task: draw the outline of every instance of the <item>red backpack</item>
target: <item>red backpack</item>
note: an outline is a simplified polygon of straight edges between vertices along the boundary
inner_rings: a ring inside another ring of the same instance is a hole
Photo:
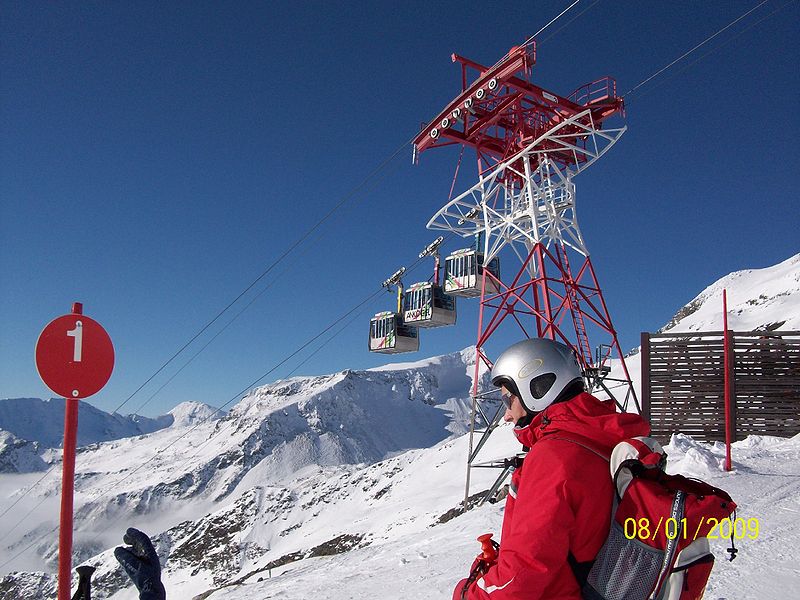
[[[610,466],[617,494],[613,505],[610,531],[583,584],[582,592],[584,600],[698,600],[702,597],[714,563],[707,537],[712,528],[735,512],[736,505],[727,493],[702,481],[665,473],[666,455],[660,445],[653,438],[639,437],[619,442],[612,452]],[[733,560],[736,550],[732,547],[729,551]]]

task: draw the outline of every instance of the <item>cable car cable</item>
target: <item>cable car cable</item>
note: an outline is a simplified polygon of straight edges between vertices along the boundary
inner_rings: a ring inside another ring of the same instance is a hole
[[[36,544],[59,529],[59,525],[57,525],[41,535],[35,539],[16,554],[1,564],[0,565],[0,569],[11,563],[19,557]]]
[[[356,319],[360,317],[363,312],[363,310],[353,313],[353,316],[337,331],[321,344],[302,361],[291,371],[284,377],[287,378],[291,377],[295,373],[314,356],[341,333],[348,328]],[[188,460],[195,457],[217,434],[221,434],[223,431],[219,431],[212,434],[206,441],[199,445],[192,456],[187,459]]]
[[[542,40],[537,40],[537,48],[540,48],[544,42],[549,40],[572,23],[574,21],[598,3],[601,0],[594,0],[590,5],[586,7],[574,16],[564,24]]]
[[[219,330],[212,338],[175,373],[162,385],[141,405],[132,412],[137,415],[146,405],[172,381],[176,378],[178,374],[182,371],[243,313],[260,297],[288,270],[288,266],[278,274],[248,302],[248,304]],[[374,170],[373,174],[377,175],[370,180],[370,186],[362,190],[366,193],[379,184],[384,176],[378,177],[377,174],[397,155],[395,154],[384,162],[384,164]],[[365,181],[357,187],[363,187]],[[402,146],[398,151],[403,148],[406,146]]]
[[[52,472],[56,469],[56,466],[62,464],[58,462],[53,465],[32,485],[28,488],[9,506],[0,513],[0,517],[2,517],[7,513],[18,503],[34,488],[40,483]],[[0,538],[0,542],[7,537],[11,530],[9,530]]]
[[[389,157],[385,159],[336,205],[278,258],[248,286],[210,321],[205,325],[186,343],[116,408],[113,412],[117,412],[163,370],[251,289],[278,264],[296,248],[301,244],[351,198],[369,181],[381,171],[409,145],[415,140],[416,134],[398,147]],[[576,0],[524,42],[523,47],[581,1]],[[575,19],[574,18],[553,34],[554,35]],[[594,3],[575,17],[576,18],[594,5]],[[155,392],[157,394],[164,386]]]
[[[254,280],[230,302],[212,319],[207,323],[187,342],[164,363],[144,382],[119,405],[113,412],[117,412],[185,350],[190,345],[270,272],[294,250],[304,242],[345,204],[351,199],[374,177],[380,172],[404,150],[413,140],[416,135],[399,146],[388,158],[386,158],[376,167],[354,188],[348,193],[327,213],[290,246],[275,260]]]
[[[35,505],[24,515],[21,518],[17,519],[15,524],[0,537],[0,541],[5,539],[20,525],[25,521],[25,519],[38,509],[46,500],[50,498],[49,496],[43,496],[41,500]]]
[[[535,33],[527,38],[524,42],[517,47],[517,48],[526,46],[538,35],[546,30],[551,25],[581,1],[582,0],[574,0],[570,5]],[[508,53],[507,53],[486,71],[493,69],[508,59]],[[564,27],[574,20],[572,18]],[[576,18],[586,11],[582,11]],[[553,34],[554,35],[563,28],[563,27]]]
[[[367,302],[362,302],[355,310],[351,318],[337,331],[321,344],[292,370],[288,373],[286,377],[292,376],[296,371],[321,350],[336,337],[350,326],[361,313],[358,309]],[[188,460],[195,457],[217,434],[221,433],[221,430],[214,433],[196,449],[194,453]],[[409,273],[414,271],[419,265],[425,257],[421,257],[416,259],[406,271]],[[444,237],[442,243],[455,235],[451,233]],[[370,299],[383,290],[383,286],[376,294],[370,295]]]
[[[270,282],[257,294],[232,318],[219,330],[187,361],[163,384],[143,403],[133,411],[133,414],[140,414],[140,411],[162,390],[170,383],[187,367],[241,315],[272,286],[280,275]],[[281,272],[281,274],[285,273],[288,267]]]
[[[382,293],[385,289],[381,287],[334,321],[281,361],[218,408],[216,412],[220,411],[254,387],[266,377],[321,337],[334,328],[337,323],[356,313],[366,304]],[[156,450],[154,456],[129,473],[105,490],[97,493],[95,497],[101,497],[111,489],[117,487],[129,477],[157,457],[161,452],[165,451],[202,424],[208,421],[210,418],[199,422],[161,449]],[[338,333],[332,336],[300,364],[295,370],[310,358],[344,329],[343,327]],[[411,272],[423,261],[425,257],[416,259],[407,271]],[[196,456],[200,449],[212,439],[213,435],[200,446],[190,458]],[[444,238],[443,242],[455,235],[451,233]]]
[[[227,406],[257,385],[266,377],[299,353],[334,327],[340,321],[383,292],[382,287],[363,300],[302,345],[297,349],[232,397],[218,408],[218,412]],[[97,494],[99,498],[112,489],[118,486],[146,465],[150,463],[162,453],[171,447],[206,421],[201,421],[162,448],[157,449],[153,457],[142,463],[137,467],[115,482],[108,488]]]
[[[771,12],[745,27],[728,39],[722,42],[717,46],[709,50],[670,75],[666,77],[644,92],[639,94],[635,99],[638,103],[640,99],[658,88],[706,57],[723,48],[754,27],[760,24],[797,0],[789,0]],[[626,105],[631,104],[627,100]]]
[[[707,38],[680,56],[648,77],[625,93],[623,97],[627,98],[628,95],[632,93],[671,67],[675,64],[695,51],[731,27],[768,2],[770,0],[763,0],[759,4],[747,11],[736,19]]]
[[[527,39],[521,46],[525,46],[528,44],[555,22],[562,16],[580,2],[580,0],[576,0],[565,9],[539,30]]]

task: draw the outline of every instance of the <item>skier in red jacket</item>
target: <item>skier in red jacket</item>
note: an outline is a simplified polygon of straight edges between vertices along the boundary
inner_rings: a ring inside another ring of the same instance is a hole
[[[491,372],[493,384],[501,388],[506,405],[505,422],[515,422],[514,434],[528,452],[521,466],[513,472],[505,507],[500,549],[496,562],[469,580],[462,580],[455,589],[454,599],[483,600],[580,600],[583,581],[606,538],[610,526],[613,492],[607,458],[616,444],[626,438],[649,434],[649,425],[639,415],[616,412],[612,401],[600,401],[585,391],[581,370],[572,351],[565,345],[551,340],[535,338],[514,344],[499,356]]]

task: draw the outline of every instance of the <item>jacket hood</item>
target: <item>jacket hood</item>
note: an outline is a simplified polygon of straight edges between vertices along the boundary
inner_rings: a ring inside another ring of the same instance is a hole
[[[561,433],[572,433],[589,439],[610,452],[616,444],[626,438],[650,435],[650,426],[640,415],[632,413],[617,413],[612,400],[601,401],[588,393],[584,392],[567,401],[551,405],[536,415],[528,425],[523,427],[515,427],[514,432],[517,438],[523,446],[531,447],[539,440],[546,436]]]

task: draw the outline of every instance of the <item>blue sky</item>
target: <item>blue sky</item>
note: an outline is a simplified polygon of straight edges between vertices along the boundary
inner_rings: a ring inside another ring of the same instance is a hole
[[[436,234],[423,226],[447,199],[458,154],[454,148],[428,152],[412,167],[410,146],[371,179],[367,176],[459,92],[460,70],[449,58],[452,51],[490,65],[570,4],[555,0],[534,2],[218,3],[80,3],[5,2],[0,9],[0,316],[0,397],[49,397],[32,361],[35,342],[45,324],[78,302],[111,333],[118,357],[110,384],[90,401],[112,411],[335,205],[350,200],[121,410],[157,414],[186,399],[223,404],[377,289],[398,266],[411,264]],[[656,329],[707,285],[729,271],[773,265],[800,250],[798,195],[798,3],[773,0],[628,98],[627,133],[602,160],[577,178],[578,217],[624,349],[637,345],[640,331]],[[583,2],[540,36],[534,82],[562,94],[601,76],[613,75],[623,93],[759,2]],[[376,366],[393,360],[366,352],[368,317],[394,302],[386,293],[296,371],[305,375]],[[421,352],[396,361],[456,351],[475,342],[475,301],[461,303],[457,327],[423,333]],[[152,394],[252,299],[252,304],[157,395]],[[313,345],[265,378],[265,382],[286,376],[317,347]],[[474,163],[466,158],[456,190],[473,185]],[[428,264],[406,280],[428,279]]]

